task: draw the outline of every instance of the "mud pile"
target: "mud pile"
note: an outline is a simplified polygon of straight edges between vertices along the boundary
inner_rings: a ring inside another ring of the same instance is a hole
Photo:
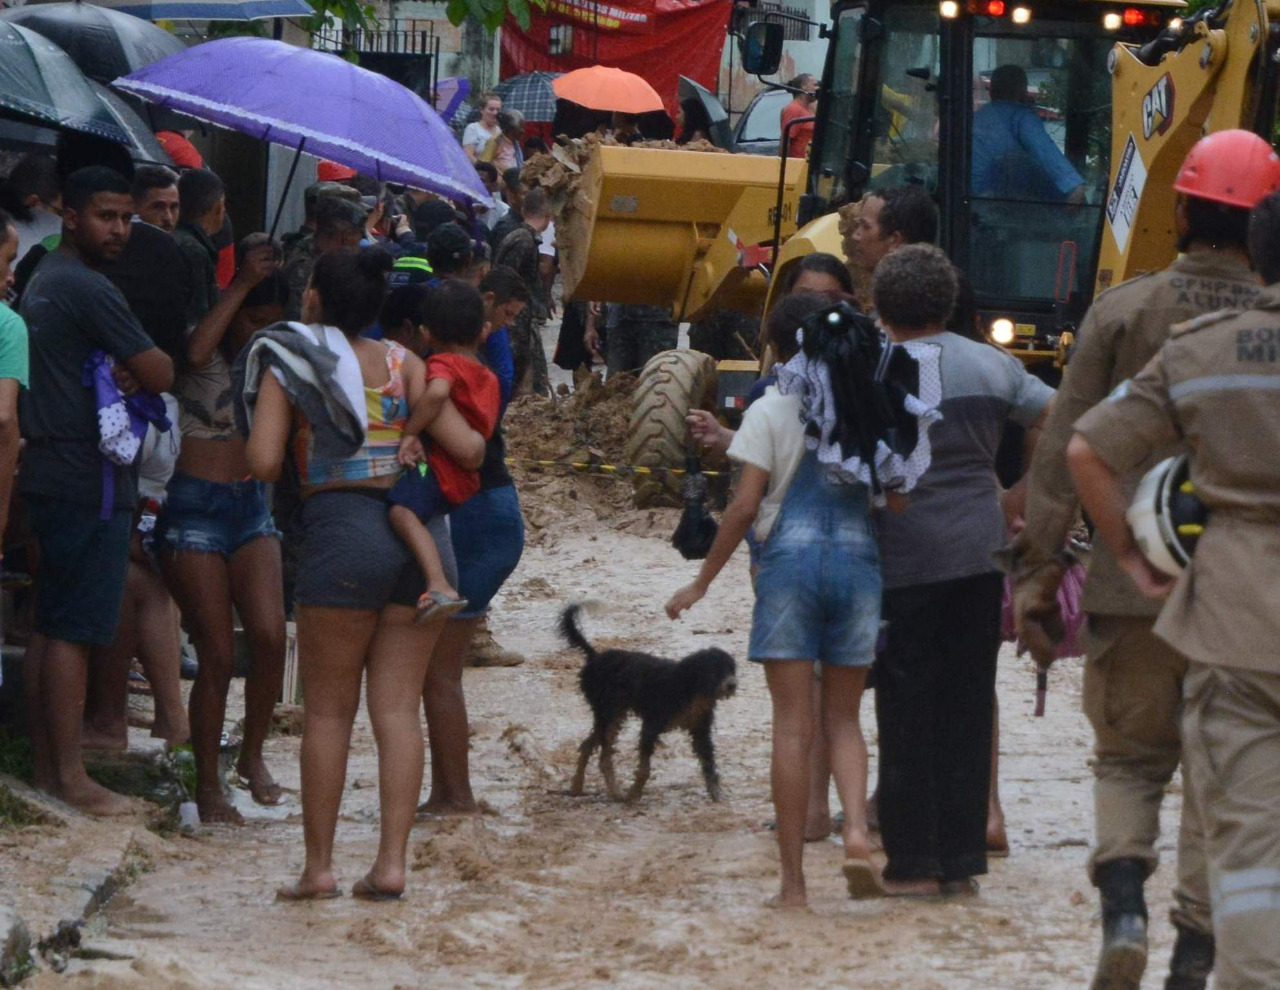
[[[573,464],[626,466],[625,452],[633,392],[636,384],[635,376],[620,374],[603,381],[600,375],[579,371],[572,391],[562,384],[555,397],[525,396],[515,399],[503,419],[510,469],[518,490],[530,542],[540,545],[565,526],[604,524],[615,529],[644,534],[671,535],[679,515],[677,510],[634,510],[632,478],[625,473],[594,473],[569,467]]]

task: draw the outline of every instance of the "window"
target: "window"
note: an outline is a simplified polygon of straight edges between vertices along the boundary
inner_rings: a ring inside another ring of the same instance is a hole
[[[861,25],[865,12],[861,7],[843,11],[836,25],[834,47],[829,54],[829,90],[821,91],[815,113],[819,117],[818,128],[822,135],[821,144],[810,166],[816,179],[813,191],[828,202],[839,202],[846,194],[846,164],[851,151],[852,129],[856,112],[862,50]]]
[[[552,24],[549,29],[548,56],[564,56],[571,55],[573,51],[573,26],[569,24]]]
[[[921,184],[932,193],[937,191],[939,135],[937,88],[940,64],[939,18],[934,9],[916,7],[888,9],[886,15],[887,41],[880,58],[879,96],[873,111],[873,131],[874,135],[871,189],[910,184]]]
[[[1111,122],[1110,77],[1105,63],[1114,40],[1098,24],[1041,21],[1019,28],[1004,21],[982,19],[974,41],[969,179],[971,200],[969,274],[979,296],[1064,303],[1091,280],[1108,172]]]

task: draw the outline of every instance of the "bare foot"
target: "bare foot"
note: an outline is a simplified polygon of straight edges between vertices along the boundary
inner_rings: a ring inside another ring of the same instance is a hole
[[[804,835],[805,842],[811,843],[825,840],[832,832],[832,818],[828,815],[815,816],[806,820]]]
[[[380,872],[376,863],[368,873],[352,887],[352,896],[360,899],[378,901],[399,900],[405,888],[405,877],[403,871],[391,870]]]
[[[481,810],[474,798],[464,801],[456,801],[434,797],[430,798],[416,809],[416,820],[422,820],[434,817],[455,817],[472,816],[481,814]]]
[[[892,880],[882,877],[881,884],[887,896],[913,898],[928,898],[940,896],[941,890],[940,880],[932,879],[906,880]]]
[[[260,805],[271,806],[279,804],[283,795],[282,789],[270,773],[261,757],[254,760],[241,759],[237,765],[237,772],[241,779],[242,786],[247,786],[255,802]]]
[[[164,739],[170,750],[188,744],[190,740],[190,728],[184,712],[181,718],[170,719],[158,716],[152,725],[150,734],[151,738]]]
[[[82,750],[89,751],[111,753],[121,753],[127,751],[128,747],[127,726],[123,726],[118,730],[114,729],[104,732],[87,724],[82,727],[81,738]]]
[[[807,897],[804,891],[797,892],[783,892],[769,898],[764,902],[764,906],[773,909],[789,910],[802,909],[807,909]]]
[[[105,817],[128,815],[139,811],[139,805],[131,799],[110,790],[93,781],[86,776],[81,780],[69,782],[58,787],[53,791],[54,795],[83,813],[94,816]]]
[[[843,836],[843,843],[846,859],[861,860],[869,860],[873,850],[873,845],[867,832],[861,829],[846,824]]]
[[[328,871],[310,876],[305,870],[295,883],[279,887],[276,892],[277,901],[299,901],[332,899],[341,896],[332,873]]]
[[[220,824],[243,825],[244,820],[240,813],[231,805],[220,789],[218,791],[197,794],[196,801],[201,824]]]

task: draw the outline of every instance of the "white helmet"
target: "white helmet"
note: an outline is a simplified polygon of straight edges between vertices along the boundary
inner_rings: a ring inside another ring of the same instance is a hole
[[[1188,458],[1185,454],[1164,459],[1144,476],[1126,513],[1126,519],[1144,556],[1158,570],[1172,577],[1178,576],[1190,561],[1207,518],[1207,512],[1203,504],[1196,496],[1190,479]]]

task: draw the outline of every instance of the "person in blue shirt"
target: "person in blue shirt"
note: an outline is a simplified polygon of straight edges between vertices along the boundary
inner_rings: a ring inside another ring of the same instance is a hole
[[[973,118],[971,172],[972,194],[979,197],[1036,200],[1082,204],[1085,199],[1085,181],[1048,134],[1028,92],[1028,81],[1025,71],[1019,65],[1007,64],[994,69],[990,79],[990,102],[975,112]]]

